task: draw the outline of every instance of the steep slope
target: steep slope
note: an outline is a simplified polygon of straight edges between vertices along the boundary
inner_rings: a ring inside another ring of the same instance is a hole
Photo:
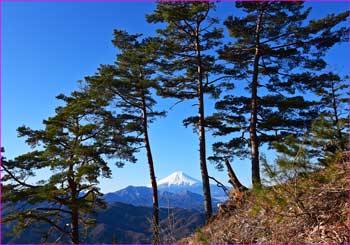
[[[219,213],[214,217],[210,223],[187,238],[183,239],[178,243],[227,243],[231,244],[236,243],[273,243],[295,244],[306,243],[349,243],[349,207],[348,203],[349,197],[349,185],[346,165],[332,165],[326,169],[300,177],[288,183],[260,190],[250,190],[243,194],[232,190],[232,199],[219,209]]]

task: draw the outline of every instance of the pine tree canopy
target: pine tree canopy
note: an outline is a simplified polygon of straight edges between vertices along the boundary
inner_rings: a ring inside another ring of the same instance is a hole
[[[214,155],[208,158],[222,167],[221,162],[227,158],[232,159],[234,155],[243,158],[250,156],[247,147],[251,144],[249,133],[252,127],[250,116],[253,112],[252,105],[253,97],[249,94],[255,88],[254,109],[257,118],[256,125],[257,142],[259,146],[269,142],[270,148],[272,142],[281,140],[290,134],[302,135],[304,131],[310,128],[313,120],[319,115],[317,99],[305,98],[305,94],[315,93],[315,87],[323,87],[326,75],[322,75],[326,62],[324,58],[326,52],[337,43],[345,40],[348,32],[348,28],[338,25],[346,20],[349,15],[348,11],[336,15],[332,14],[317,20],[309,20],[310,8],[305,9],[302,2],[289,3],[285,2],[236,2],[236,7],[245,12],[244,16],[240,17],[229,16],[224,23],[231,36],[232,41],[224,46],[219,52],[220,58],[226,61],[228,65],[225,69],[225,73],[236,78],[235,87],[240,88],[244,87],[246,92],[239,95],[227,93],[224,98],[216,103],[217,112],[207,120],[213,124],[209,126],[215,129],[214,135],[234,135],[232,139],[227,142],[218,142],[213,145]]]
[[[35,150],[29,152],[19,156],[12,160],[4,161],[2,165],[5,174],[2,180],[2,189],[3,211],[6,215],[2,218],[4,223],[17,220],[14,231],[19,231],[39,222],[48,224],[51,228],[43,235],[44,241],[51,241],[50,232],[58,232],[68,236],[73,242],[77,242],[70,228],[65,227],[65,222],[71,224],[74,212],[78,213],[76,222],[87,225],[92,222],[86,215],[106,205],[100,196],[98,185],[100,177],[111,178],[111,171],[107,163],[107,159],[116,158],[134,162],[133,150],[126,142],[123,131],[125,130],[122,121],[114,117],[108,112],[103,109],[102,104],[94,100],[85,93],[81,92],[73,92],[71,96],[60,95],[56,98],[64,101],[66,105],[56,108],[56,115],[43,121],[44,129],[34,130],[24,126],[18,128],[18,136],[26,138],[26,143]],[[35,183],[30,179],[40,170],[45,171],[40,180]],[[108,124],[100,123],[108,120]]]
[[[214,3],[208,3],[192,2],[190,3],[158,3],[157,8],[153,14],[147,15],[147,21],[151,23],[166,23],[166,27],[162,29],[157,29],[162,45],[160,51],[162,59],[159,64],[159,68],[162,73],[160,79],[162,82],[162,95],[166,97],[174,97],[184,100],[193,99],[198,97],[198,79],[203,80],[203,89],[205,93],[209,93],[215,97],[219,94],[220,90],[218,86],[214,86],[214,81],[209,81],[210,75],[219,75],[223,66],[215,63],[216,58],[211,50],[220,45],[223,34],[222,28],[215,27],[220,21],[216,18],[211,18],[208,13],[216,9]],[[200,65],[202,77],[199,79],[198,69]]]
[[[104,100],[107,105],[106,109],[115,116],[124,121],[129,132],[128,136],[130,141],[137,148],[142,141],[143,127],[143,105],[145,106],[147,117],[147,121],[151,123],[158,117],[165,116],[165,112],[154,110],[156,103],[155,97],[160,88],[158,83],[154,76],[158,57],[157,53],[159,46],[156,38],[145,38],[140,41],[141,35],[129,35],[126,31],[116,30],[115,29],[113,43],[119,51],[114,65],[101,65],[95,76],[86,77],[87,85],[90,94],[100,100]]]

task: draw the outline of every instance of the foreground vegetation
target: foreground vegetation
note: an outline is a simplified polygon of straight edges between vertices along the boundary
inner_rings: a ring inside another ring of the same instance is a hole
[[[254,243],[293,244],[310,243],[323,244],[340,243],[344,244],[349,243],[348,231],[349,227],[348,215],[350,210],[348,204],[349,195],[348,188],[348,178],[349,170],[345,164],[334,164],[325,169],[301,176],[297,179],[285,184],[257,190],[251,190],[241,195],[232,193],[231,200],[227,202],[209,224],[198,230],[191,236],[180,241],[180,243],[188,243],[192,244],[203,243],[226,243],[231,244],[242,243],[247,244]]]

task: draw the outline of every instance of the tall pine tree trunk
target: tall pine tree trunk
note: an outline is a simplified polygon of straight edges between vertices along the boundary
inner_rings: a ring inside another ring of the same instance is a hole
[[[212,215],[212,207],[210,187],[208,174],[206,162],[206,147],[205,134],[204,107],[203,74],[201,56],[199,38],[198,40],[199,26],[197,27],[196,44],[197,65],[198,79],[198,87],[197,91],[198,95],[198,101],[199,133],[199,142],[200,162],[200,166],[203,185],[204,205],[206,218],[207,222]]]
[[[68,176],[68,183],[70,191],[71,197],[71,204],[70,208],[71,214],[71,240],[73,244],[78,244],[80,243],[79,238],[79,214],[77,202],[78,195],[77,190],[77,183],[75,182],[74,171],[74,164],[69,165]],[[76,143],[78,139],[76,136]],[[74,158],[72,154],[71,159]]]
[[[74,244],[78,244],[80,243],[79,238],[79,219],[78,206],[77,208],[76,204],[73,204],[71,219],[72,219],[72,228],[71,226],[72,232],[72,241]],[[72,200],[75,201],[76,203],[76,200]]]
[[[260,58],[260,33],[262,21],[262,17],[263,11],[259,16],[257,21],[256,30],[256,42],[254,58],[253,69],[253,74],[251,90],[251,107],[250,130],[250,137],[251,153],[252,175],[252,179],[253,187],[258,187],[261,185],[259,159],[259,144],[257,136],[257,116],[258,106],[257,101],[258,97],[257,93],[258,87],[259,60]]]
[[[147,156],[149,168],[149,172],[151,181],[152,188],[153,202],[153,216],[152,220],[153,240],[152,244],[159,244],[160,242],[159,221],[159,217],[158,196],[157,185],[154,168],[153,158],[150,145],[148,131],[148,124],[147,111],[145,97],[143,91],[142,92],[142,104],[143,120],[143,124],[144,140]]]
[[[71,193],[71,205],[70,209],[71,213],[71,235],[72,243],[76,244],[80,244],[79,237],[79,214],[77,202],[78,202],[77,197],[78,199],[77,190],[77,185],[74,179],[73,169],[73,165],[70,166],[69,175],[69,185]]]

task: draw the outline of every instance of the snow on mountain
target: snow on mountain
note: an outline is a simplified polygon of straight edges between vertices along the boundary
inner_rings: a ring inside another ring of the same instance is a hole
[[[187,175],[181,171],[177,171],[172,174],[158,181],[157,182],[158,186],[192,186],[198,184],[200,184],[200,181],[191,177]]]
[[[158,186],[158,190],[164,190],[169,192],[176,193],[186,190],[203,196],[203,189],[202,182],[186,174],[181,171],[176,171],[170,175],[158,181],[157,182]],[[227,196],[223,190],[215,185],[216,184],[210,184],[211,194],[213,198],[217,199],[222,201],[227,199]],[[148,185],[149,188],[152,185]]]

